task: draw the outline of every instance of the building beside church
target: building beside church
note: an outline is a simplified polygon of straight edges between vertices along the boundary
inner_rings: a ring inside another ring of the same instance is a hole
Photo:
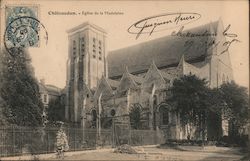
[[[107,53],[106,42],[107,33],[104,29],[91,23],[87,22],[68,30],[68,37],[69,43],[67,67],[66,101],[65,118],[76,126],[83,126],[87,128],[102,126],[104,128],[110,126],[111,119],[115,118],[119,121],[127,121],[125,119],[132,107],[136,106],[141,108],[142,113],[141,120],[145,129],[165,131],[169,139],[187,139],[189,126],[181,127],[178,113],[174,112],[168,102],[170,94],[168,89],[171,87],[174,80],[184,75],[193,74],[208,81],[210,87],[215,88],[219,86],[224,82],[228,82],[233,80],[233,73],[229,53],[222,44],[227,40],[223,34],[224,29],[221,19],[189,30],[180,31],[174,34],[113,51]],[[224,125],[223,128],[228,128]]]
[[[62,89],[59,88],[53,85],[45,84],[45,80],[43,78],[41,81],[40,79],[39,86],[39,91],[41,99],[42,102],[45,109],[47,109],[50,101],[56,99],[62,95]]]
[[[39,90],[41,101],[43,105],[43,109],[42,116],[44,120],[48,120],[47,119],[47,116],[48,112],[49,104],[51,101],[56,99],[62,96],[63,94],[63,90],[53,85],[46,84],[44,79],[41,79],[38,85],[39,85]],[[44,122],[48,123],[46,121]]]

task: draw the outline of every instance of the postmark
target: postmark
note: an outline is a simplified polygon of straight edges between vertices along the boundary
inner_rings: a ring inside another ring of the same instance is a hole
[[[11,55],[15,55],[15,53],[19,53],[16,51],[18,50],[29,47],[39,47],[41,42],[40,41],[42,36],[45,41],[46,44],[48,39],[48,34],[44,26],[38,19],[38,6],[33,5],[35,6],[6,6],[6,29],[4,35],[4,44],[6,49]]]

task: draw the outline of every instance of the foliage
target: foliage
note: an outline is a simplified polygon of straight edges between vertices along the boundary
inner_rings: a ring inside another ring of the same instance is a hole
[[[7,107],[6,109],[6,104],[4,100],[0,97],[0,127],[4,127],[3,126],[5,127],[10,125],[8,122],[7,118],[11,116],[9,116],[10,114],[10,110],[9,112]]]
[[[220,88],[211,89],[207,86],[207,82],[203,79],[200,79],[194,75],[187,75],[175,80],[171,89],[172,95],[171,99],[169,99],[172,104],[180,114],[181,123],[185,125],[185,124],[190,123],[194,125],[199,126],[201,131],[204,132],[204,128],[207,120],[208,120],[209,113],[215,113],[219,116],[223,116],[222,120],[223,119],[231,120],[230,121],[238,129],[246,124],[248,119],[248,106],[249,106],[247,89],[238,85],[234,82],[223,84]]]
[[[62,100],[62,96],[59,97],[55,99],[51,100],[50,101],[48,107],[48,120],[51,124],[51,122],[61,121],[65,121],[65,103],[63,99]]]
[[[37,80],[34,78],[34,74],[27,51],[22,50],[18,50],[14,56],[9,55],[6,51],[2,51],[0,55],[1,55],[1,82],[0,95],[3,100],[4,106],[4,111],[9,123],[14,124],[20,126],[40,126],[42,123],[42,117],[41,117],[43,105],[40,99],[39,89]]]
[[[249,97],[247,92],[247,88],[238,85],[234,82],[229,83],[224,84],[220,87],[220,91],[222,95],[223,100],[225,103],[225,105],[223,109],[224,115],[226,119],[230,119],[237,127],[241,127],[245,125],[247,123],[248,119],[248,113],[249,101]]]
[[[140,129],[141,127],[141,112],[142,114],[141,108],[138,104],[134,104],[131,108],[129,114],[131,125],[132,128],[135,129]]]
[[[209,102],[208,97],[208,90],[207,83],[204,79],[200,79],[194,75],[186,75],[178,79],[176,79],[173,83],[173,85],[171,89],[172,93],[172,96],[171,101],[175,103],[176,109],[180,113],[181,121],[183,124],[192,123],[196,125],[200,123],[204,123],[206,119],[207,106]]]

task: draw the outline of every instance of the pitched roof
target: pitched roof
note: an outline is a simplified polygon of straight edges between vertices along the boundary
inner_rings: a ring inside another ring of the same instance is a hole
[[[101,31],[102,32],[106,33],[106,31],[102,28],[92,23],[88,22],[85,22],[81,24],[66,31],[69,33],[77,31],[86,27],[87,28],[91,27],[96,29],[97,30]]]
[[[131,74],[129,72],[127,68],[128,67],[126,67],[122,77],[120,81],[120,83],[118,87],[117,88],[116,92],[126,91],[130,88],[137,88],[138,84],[139,85],[137,81],[136,83],[135,77]]]
[[[115,80],[109,79],[107,79],[107,81],[113,90],[117,88],[118,87],[120,82]]]
[[[40,83],[39,82],[39,87],[40,93],[44,93],[45,92],[49,94],[50,95],[57,96],[61,95],[61,91],[63,90],[53,85],[49,85],[45,84],[47,85]]]
[[[102,76],[102,77],[95,92],[94,97],[96,100],[101,94],[102,92],[102,97],[109,97],[113,95],[113,91],[106,77]]]
[[[153,59],[154,59],[156,65],[159,69],[171,66],[177,66],[180,60],[182,55],[185,54],[185,60],[188,62],[192,62],[199,61],[209,54],[205,47],[201,47],[201,44],[205,45],[207,41],[213,38],[209,36],[185,37],[175,36],[167,36],[142,43],[128,47],[109,52],[109,54],[107,58],[109,66],[108,65],[109,75],[110,78],[117,78],[122,76],[123,70],[122,65],[127,66],[129,71],[133,74],[142,73],[146,72],[150,65]],[[219,21],[217,21],[188,30],[184,30],[183,33],[189,32],[197,34],[201,34],[207,31],[211,33],[216,33]],[[193,45],[189,48],[184,47],[185,43],[189,40],[193,41]]]

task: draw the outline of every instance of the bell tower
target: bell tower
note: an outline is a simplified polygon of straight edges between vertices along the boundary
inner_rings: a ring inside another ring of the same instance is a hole
[[[102,76],[108,76],[107,70],[106,55],[106,31],[102,28],[88,22],[84,23],[79,25],[67,31],[68,35],[69,45],[68,49],[67,72],[67,98],[65,114],[66,118],[67,119],[73,122],[78,123],[80,122],[80,117],[83,99],[83,82],[91,89],[96,88],[98,83]]]

